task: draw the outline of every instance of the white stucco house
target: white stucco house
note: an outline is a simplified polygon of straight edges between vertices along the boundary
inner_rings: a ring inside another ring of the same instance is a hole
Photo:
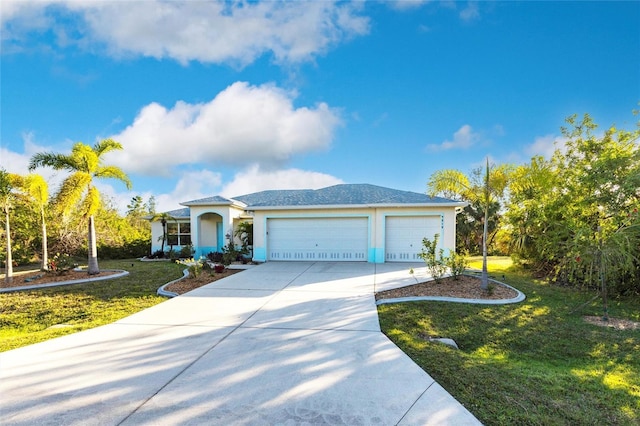
[[[165,251],[170,244],[175,249],[191,244],[197,258],[222,249],[233,236],[238,224],[245,221],[253,222],[253,262],[278,261],[358,261],[375,263],[394,262],[419,262],[423,237],[433,238],[434,234],[440,234],[440,246],[447,252],[455,249],[456,214],[466,203],[428,195],[365,184],[342,184],[315,190],[270,190],[229,198],[216,196],[179,203],[186,208],[168,212],[174,219],[167,222],[168,237]],[[161,249],[162,224],[155,220],[152,224],[152,252]]]

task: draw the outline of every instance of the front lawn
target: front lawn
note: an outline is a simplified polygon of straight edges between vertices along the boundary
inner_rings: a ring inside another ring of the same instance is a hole
[[[166,300],[156,295],[157,287],[182,276],[183,267],[172,262],[142,262],[135,259],[129,260],[100,261],[100,269],[123,269],[129,271],[129,275],[121,278],[67,286],[0,294],[0,352],[24,346],[67,334],[110,323]]]
[[[516,424],[521,425],[640,425],[640,330],[616,330],[586,323],[582,316],[603,314],[599,299],[584,306],[594,295],[565,288],[552,286],[510,266],[509,262],[501,259],[488,267],[493,276],[523,291],[528,296],[525,301],[516,305],[490,306],[432,302],[416,302],[378,306],[382,330],[407,354],[486,425]],[[610,300],[609,308],[610,316],[640,321],[640,300]],[[428,341],[428,337],[449,337],[456,341],[461,350]],[[471,265],[476,268],[481,266],[475,262]]]

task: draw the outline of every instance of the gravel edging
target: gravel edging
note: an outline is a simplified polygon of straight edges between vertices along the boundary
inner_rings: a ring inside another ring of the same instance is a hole
[[[376,301],[376,305],[420,301],[437,301],[459,303],[494,305],[500,305],[518,303],[526,299],[526,295],[519,290],[509,285],[493,279],[488,280],[494,283],[511,289],[517,293],[516,297],[509,299],[476,299],[439,296],[413,296],[396,298],[380,299]]]
[[[183,276],[179,278],[169,282],[161,286],[157,291],[157,295],[165,297],[171,298],[179,296],[179,294],[171,291],[165,290],[166,287],[174,283],[182,280],[188,277],[189,275],[189,270],[184,268],[183,272]]]
[[[39,289],[52,287],[69,285],[80,284],[111,279],[120,278],[129,275],[129,272],[125,270],[109,269],[102,269],[101,272],[117,272],[111,275],[101,277],[55,282],[44,284],[32,285],[28,286],[12,287],[4,288],[0,289],[0,293],[4,293],[27,290]]]

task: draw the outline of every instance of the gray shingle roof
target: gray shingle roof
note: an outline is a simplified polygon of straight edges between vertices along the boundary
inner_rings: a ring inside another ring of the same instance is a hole
[[[218,195],[214,196],[205,198],[179,203],[186,206],[195,205],[227,204],[231,204],[234,202],[231,200]]]
[[[307,206],[340,205],[369,205],[392,204],[418,204],[451,203],[452,200],[439,197],[431,197],[425,194],[398,190],[367,184],[342,184],[315,190],[269,190],[245,195],[233,198],[247,204],[247,208],[264,207]]]
[[[180,208],[182,209],[178,209],[165,212],[167,214],[175,219],[191,218],[190,217],[190,209],[188,208]],[[149,216],[146,218],[151,219],[152,216]]]
[[[447,203],[463,204],[452,200],[440,197],[433,197],[420,193],[399,190],[367,184],[341,184],[315,190],[308,189],[298,190],[269,190],[243,195],[229,199],[219,196],[214,196],[180,203],[185,206],[208,205],[218,205],[245,204],[247,210],[256,208],[275,207],[338,206],[391,205],[449,204]],[[186,208],[167,212],[177,218],[189,217],[189,208]]]

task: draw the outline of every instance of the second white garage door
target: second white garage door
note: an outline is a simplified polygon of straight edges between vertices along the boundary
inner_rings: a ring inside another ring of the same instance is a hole
[[[318,261],[366,261],[368,246],[368,217],[350,217],[348,218],[271,218],[267,220],[267,230],[268,260],[293,260],[301,261],[305,260]]]
[[[386,218],[385,243],[385,260],[391,262],[422,262],[423,260],[418,256],[422,249],[422,240],[426,237],[432,240],[436,233],[440,234],[439,242],[442,243],[442,221],[440,216],[389,216]]]

